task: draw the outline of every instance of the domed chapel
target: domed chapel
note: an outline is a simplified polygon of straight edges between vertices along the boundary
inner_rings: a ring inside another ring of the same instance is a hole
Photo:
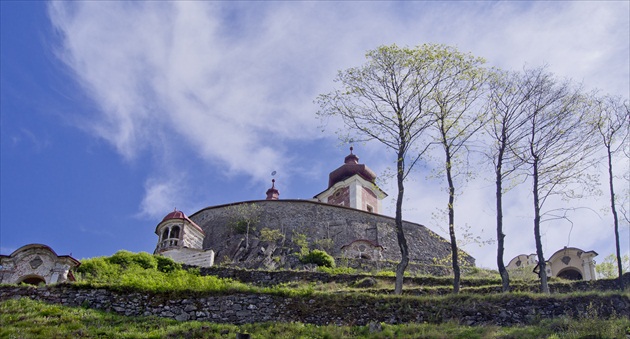
[[[176,210],[167,214],[154,230],[159,238],[154,253],[169,257],[180,263],[206,267],[221,263],[248,268],[276,269],[281,268],[296,268],[299,264],[298,253],[314,249],[323,249],[338,261],[342,260],[350,266],[367,269],[393,267],[401,257],[396,235],[394,218],[382,214],[382,200],[388,195],[375,184],[376,175],[367,165],[359,163],[359,158],[351,148],[342,165],[329,174],[328,187],[310,199],[281,199],[274,179],[263,200],[254,200],[207,207],[188,216],[184,212]],[[448,269],[451,255],[449,242],[421,224],[404,221],[403,226],[409,247],[410,269],[426,272]],[[463,252],[463,260],[470,265],[474,265],[474,258]]]

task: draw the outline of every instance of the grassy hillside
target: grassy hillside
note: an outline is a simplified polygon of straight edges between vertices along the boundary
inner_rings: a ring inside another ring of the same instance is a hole
[[[371,326],[319,326],[297,323],[265,323],[241,325],[218,324],[197,321],[179,322],[174,320],[154,317],[128,317],[82,308],[72,308],[46,304],[25,298],[18,300],[10,300],[0,303],[0,338],[197,338],[235,338],[237,333],[250,333],[252,338],[496,338],[625,338],[630,332],[630,323],[629,319],[606,320],[583,319],[579,321],[564,319],[549,321],[542,321],[536,326],[502,327],[491,326],[475,327],[463,326],[453,323],[435,324],[405,324],[399,325],[375,324]]]
[[[615,316],[603,321],[594,309],[577,316],[573,315],[550,320],[540,319],[527,326],[504,327],[492,326],[463,326],[451,320],[439,324],[417,323],[393,325],[382,323],[372,323],[368,326],[320,326],[298,323],[263,323],[235,325],[196,321],[179,322],[171,319],[152,317],[130,317],[78,307],[74,308],[47,304],[25,298],[17,300],[7,300],[0,303],[0,338],[104,338],[235,338],[238,333],[250,333],[253,338],[584,338],[625,338],[630,335],[630,320]],[[78,281],[74,284],[78,288],[103,288],[121,291],[140,291],[167,295],[171,297],[216,294],[220,295],[245,292],[250,293],[270,294],[297,299],[325,299],[331,307],[337,307],[336,299],[350,298],[376,300],[385,305],[389,302],[410,306],[422,304],[456,308],[474,304],[496,304],[507,299],[525,296],[534,300],[543,296],[533,293],[484,294],[478,287],[460,295],[439,295],[442,294],[390,296],[391,282],[387,279],[379,280],[379,275],[371,277],[358,277],[355,283],[341,283],[295,282],[263,287],[211,276],[201,276],[196,269],[186,270],[170,259],[147,254],[122,251],[110,257],[100,257],[85,260],[76,273]],[[589,292],[551,295],[558,300],[569,298],[587,299],[618,292]],[[448,284],[448,279],[420,279],[424,283],[434,280],[435,286],[405,286],[410,292],[419,289],[441,289],[443,283]],[[487,279],[487,272],[480,272],[481,277],[468,277],[479,281],[488,280],[486,287],[494,283],[493,279]],[[517,284],[528,285],[524,280]]]

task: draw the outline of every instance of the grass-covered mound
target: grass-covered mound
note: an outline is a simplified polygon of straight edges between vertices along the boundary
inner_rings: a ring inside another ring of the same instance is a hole
[[[132,290],[152,292],[164,292],[175,293],[184,291],[191,292],[214,292],[237,291],[248,291],[253,288],[245,284],[228,279],[224,279],[211,276],[200,276],[198,269],[182,269],[181,265],[166,257],[154,255],[144,252],[136,253],[122,250],[109,257],[99,257],[84,259],[76,271],[77,285],[87,287],[106,287],[119,290]]]
[[[597,338],[624,338],[630,334],[630,319],[600,320],[586,318],[575,320],[565,319],[543,320],[536,326],[503,327],[491,326],[462,326],[454,323],[434,324],[412,324],[392,325],[376,323],[369,326],[320,326],[298,323],[264,323],[240,325],[220,324],[196,321],[180,322],[170,319],[151,317],[129,317],[88,309],[66,307],[48,304],[24,298],[19,300],[8,300],[0,303],[0,338],[235,338],[238,333],[249,333],[253,339],[260,338],[430,338]]]

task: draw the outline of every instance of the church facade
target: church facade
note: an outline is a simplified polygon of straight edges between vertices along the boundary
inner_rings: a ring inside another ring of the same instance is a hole
[[[273,180],[264,200],[245,201],[205,208],[188,216],[181,211],[176,210],[168,214],[157,226],[155,230],[158,240],[154,253],[170,257],[178,262],[206,267],[221,263],[250,268],[295,268],[297,253],[306,250],[321,249],[338,259],[356,259],[375,262],[390,261],[399,261],[401,257],[396,235],[394,218],[382,215],[382,200],[388,195],[375,184],[376,176],[368,166],[361,164],[351,148],[342,165],[330,173],[327,188],[310,199],[279,199],[280,193]],[[449,242],[421,224],[404,221],[403,226],[409,247],[410,259],[412,263],[426,266],[447,265],[451,255]],[[474,265],[474,259],[465,253],[461,256],[466,264]]]

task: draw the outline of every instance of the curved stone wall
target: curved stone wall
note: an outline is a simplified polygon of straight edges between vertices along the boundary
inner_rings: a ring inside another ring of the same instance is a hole
[[[401,257],[395,230],[395,222],[393,218],[346,207],[305,200],[257,200],[210,207],[200,210],[189,217],[203,229],[206,235],[203,245],[204,249],[211,249],[215,251],[218,263],[225,257],[232,258],[236,256],[251,258],[265,253],[274,256],[280,253],[282,249],[295,248],[295,236],[305,235],[310,245],[319,244],[330,254],[335,257],[342,257],[341,247],[359,239],[366,239],[383,246],[383,260],[399,261]],[[404,222],[404,228],[409,248],[410,258],[413,262],[433,264],[435,259],[442,260],[450,258],[450,243],[424,226],[416,223]],[[244,246],[245,238],[244,234],[236,232],[233,225],[239,218],[236,205],[254,204],[259,207],[256,223],[252,223],[254,230],[250,230],[249,245]],[[263,228],[277,230],[285,237],[274,244],[265,243],[258,238],[258,232]],[[464,253],[464,260],[473,266],[475,259]],[[249,253],[242,253],[246,246]]]

